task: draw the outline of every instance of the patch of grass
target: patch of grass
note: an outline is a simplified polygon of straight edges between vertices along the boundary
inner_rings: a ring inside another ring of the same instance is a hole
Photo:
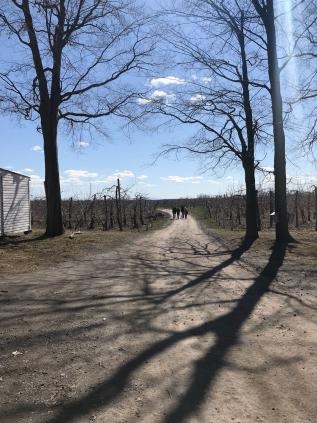
[[[157,219],[153,220],[151,224],[150,229],[156,230],[163,229],[169,225],[170,225],[171,221],[171,216],[163,211],[159,211],[157,214]]]
[[[63,235],[51,238],[45,237],[44,230],[36,229],[31,233],[27,235],[24,234],[5,238],[0,241],[0,273],[14,274],[34,271],[40,268],[50,267],[62,262],[89,255],[105,252],[125,244],[130,243],[139,237],[162,228],[169,223],[168,219],[163,215],[151,223],[151,227],[145,227],[140,230],[125,230],[121,232],[117,230],[101,231],[103,230],[82,231],[82,233],[70,238],[72,232],[67,230]]]
[[[202,207],[194,207],[190,209],[190,211],[191,215],[203,225],[207,228],[218,228],[218,226],[215,221],[211,218],[210,218],[206,209]]]
[[[309,269],[316,269],[317,265],[317,232],[310,230],[304,229],[290,231],[296,242],[288,243],[285,262],[289,265],[303,271]],[[208,212],[202,208],[191,208],[191,213],[199,222],[204,230],[212,235],[216,239],[221,241],[232,249],[237,248],[243,239],[245,231],[241,229],[230,230],[219,227],[213,220],[208,217]],[[271,253],[275,240],[275,228],[260,231],[258,239],[254,241],[251,248],[246,254],[251,260],[254,263],[267,261]]]
[[[317,267],[317,231],[302,230],[304,231],[291,231],[291,234],[297,242],[288,244],[288,256],[293,262],[297,264],[301,267],[306,266],[310,266],[312,269]]]
[[[244,236],[245,232],[242,228],[233,230],[227,228],[223,228],[218,225],[213,219],[209,217],[206,209],[202,207],[196,207],[191,209],[191,214],[200,224],[203,229],[207,232],[211,230],[214,235],[219,237],[226,241],[236,243],[240,243]]]

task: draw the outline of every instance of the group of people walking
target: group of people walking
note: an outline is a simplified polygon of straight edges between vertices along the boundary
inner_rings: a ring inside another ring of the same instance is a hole
[[[188,211],[188,209],[184,206],[180,206],[182,207],[173,207],[172,211],[173,217],[174,220],[177,216],[177,219],[179,219],[181,215],[181,218],[187,219]]]

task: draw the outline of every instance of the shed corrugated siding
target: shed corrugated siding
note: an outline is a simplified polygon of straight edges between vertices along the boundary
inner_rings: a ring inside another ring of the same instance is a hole
[[[3,212],[2,195],[2,174],[0,170],[0,236],[4,235],[3,234]]]
[[[30,205],[29,202],[29,179],[21,175],[6,173],[8,174],[2,175],[3,195],[3,218],[4,234],[9,235],[20,232],[26,231],[30,229],[29,210]]]

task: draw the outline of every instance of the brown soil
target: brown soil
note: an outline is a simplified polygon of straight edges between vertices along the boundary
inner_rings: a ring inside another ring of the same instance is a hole
[[[286,250],[283,246],[273,247],[268,258],[259,257],[256,268],[248,258],[245,245],[232,249],[202,231],[193,219],[173,221],[168,227],[111,252],[97,254],[62,264],[57,267],[25,274],[4,276],[0,285],[0,406],[1,423],[30,422],[64,423],[71,422],[219,423],[236,422],[245,423],[264,422],[303,423],[315,421],[317,412],[316,397],[316,265],[305,272],[301,269],[287,269],[284,261]]]

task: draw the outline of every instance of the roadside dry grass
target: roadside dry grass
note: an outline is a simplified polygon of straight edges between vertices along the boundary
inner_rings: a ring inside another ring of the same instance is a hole
[[[316,269],[317,263],[317,232],[304,229],[290,232],[295,241],[288,244],[285,259],[285,264],[299,271],[308,271]],[[220,228],[210,219],[205,216],[201,209],[191,209],[191,214],[197,219],[204,230],[231,248],[237,248],[243,239],[244,235],[244,230],[231,230]],[[259,237],[252,245],[250,249],[243,255],[254,264],[261,264],[267,261],[271,253],[275,240],[275,232],[273,228],[272,230],[263,230],[259,232]]]
[[[161,228],[169,223],[168,217],[162,217],[153,222],[150,230],[143,229],[139,231],[135,230],[125,230],[121,232],[117,230],[106,231],[98,230],[83,231],[72,239],[70,237],[72,231],[67,231],[61,236],[50,238],[45,238],[43,229],[35,229],[31,234],[25,235],[23,234],[11,237],[0,239],[0,274],[10,273],[14,274],[34,271],[43,267],[51,267],[59,263],[76,258],[108,251],[115,248],[130,242],[141,236],[145,236],[153,231]]]

